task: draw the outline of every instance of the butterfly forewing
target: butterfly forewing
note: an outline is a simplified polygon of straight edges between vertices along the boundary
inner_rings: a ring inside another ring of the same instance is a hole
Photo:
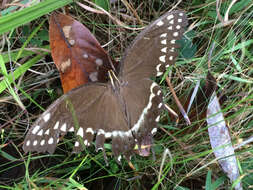
[[[114,68],[112,61],[108,55],[96,39],[86,27],[79,22],[70,17],[66,15],[53,13],[50,18],[50,26],[49,30],[50,38],[50,45],[52,52],[52,56],[57,67],[60,72],[61,76],[62,85],[65,93],[72,89],[91,81],[92,82],[98,81],[103,82],[107,82],[107,71]]]
[[[144,78],[148,78],[162,75],[166,68],[170,65],[176,62],[178,44],[176,44],[176,40],[181,39],[184,32],[184,28],[187,24],[187,19],[185,13],[181,11],[174,11],[167,13],[158,19],[148,26],[145,30],[140,33],[130,47],[126,52],[122,60],[124,65],[121,68],[121,72],[124,79],[128,81],[130,80],[137,81]]]

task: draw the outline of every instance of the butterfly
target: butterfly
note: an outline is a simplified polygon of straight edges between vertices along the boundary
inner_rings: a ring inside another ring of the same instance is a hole
[[[175,42],[183,37],[184,29],[188,23],[186,15],[183,11],[172,11],[165,14],[146,27],[136,38],[126,51],[119,65],[119,72],[114,69],[108,70],[109,81],[105,83],[96,82],[86,84],[70,91],[59,98],[37,119],[26,135],[23,146],[25,152],[32,151],[53,153],[54,152],[60,137],[69,132],[73,132],[76,137],[73,149],[74,152],[79,152],[89,145],[95,140],[96,151],[101,150],[104,152],[104,144],[106,139],[111,139],[112,151],[119,162],[123,155],[128,161],[133,153],[135,144],[141,145],[146,136],[151,136],[156,129],[159,121],[161,112],[164,108],[162,91],[158,85],[149,78],[163,75],[164,71],[171,65],[175,63],[178,54],[176,49],[180,46]],[[88,50],[86,55],[90,56]]]

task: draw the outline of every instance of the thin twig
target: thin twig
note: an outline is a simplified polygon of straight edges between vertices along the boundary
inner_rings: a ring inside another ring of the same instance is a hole
[[[183,107],[180,102],[176,94],[172,85],[170,81],[170,79],[167,75],[166,77],[166,81],[172,94],[175,101],[179,109],[185,120],[188,125],[191,125],[190,119],[189,118]]]

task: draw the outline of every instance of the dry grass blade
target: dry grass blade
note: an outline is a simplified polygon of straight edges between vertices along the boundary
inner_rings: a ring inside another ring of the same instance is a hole
[[[216,158],[220,158],[218,161],[224,171],[230,179],[232,183],[240,176],[238,167],[234,151],[234,149],[231,143],[231,139],[222,113],[216,93],[215,91],[212,96],[208,105],[207,114],[208,131],[211,145],[213,150],[216,157]],[[242,190],[242,187],[240,181],[235,187],[236,190]]]
[[[126,29],[133,30],[141,30],[145,28],[146,27],[137,28],[133,28],[129,27],[123,23],[118,19],[114,17],[108,12],[102,8],[91,2],[87,0],[84,0],[84,1],[93,6],[97,8],[98,10],[99,8],[99,12],[98,13],[96,9],[96,12],[96,13],[108,15],[107,16],[111,19],[118,25]],[[89,11],[94,12],[95,10],[92,8],[82,4],[83,3],[76,2],[79,6]]]
[[[166,81],[172,94],[175,101],[180,111],[188,125],[191,125],[191,123],[189,118],[183,107],[178,98],[176,94],[172,85],[168,76],[166,76]]]

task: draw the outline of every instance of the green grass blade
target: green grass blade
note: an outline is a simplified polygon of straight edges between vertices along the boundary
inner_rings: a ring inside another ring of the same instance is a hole
[[[12,82],[13,84],[13,78],[14,80],[18,78],[25,72],[33,65],[39,61],[43,56],[48,54],[47,52],[44,52],[43,55],[37,55],[37,56],[28,61],[24,64],[19,67],[12,73],[6,76],[11,84]],[[6,82],[2,80],[0,83],[0,93],[2,93],[7,87],[5,83]]]
[[[33,20],[54,10],[64,6],[73,2],[73,0],[64,0],[58,1],[60,0],[44,0],[44,1],[35,5],[16,12],[11,14],[5,15],[7,16],[0,17],[0,35],[2,34],[18,27]]]

